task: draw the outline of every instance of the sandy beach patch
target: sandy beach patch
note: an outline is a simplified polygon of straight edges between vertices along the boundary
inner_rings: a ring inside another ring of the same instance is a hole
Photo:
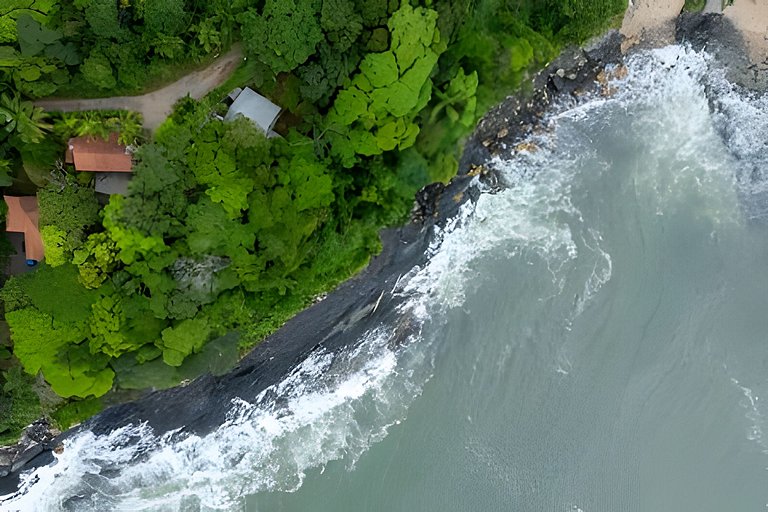
[[[684,0],[635,0],[630,2],[623,21],[620,31],[625,38],[622,44],[622,52],[637,44],[645,44],[653,46],[661,46],[673,43],[675,39],[675,20],[683,8]]]
[[[724,16],[731,21],[742,34],[745,40],[752,61],[756,63],[768,64],[768,0],[735,0],[733,4],[725,8],[723,12]]]

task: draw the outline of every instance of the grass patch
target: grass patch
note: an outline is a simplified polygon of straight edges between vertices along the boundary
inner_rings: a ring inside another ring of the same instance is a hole
[[[60,408],[50,415],[58,428],[63,431],[97,414],[103,409],[103,405],[100,399],[96,398],[70,402]]]
[[[700,12],[704,10],[706,4],[706,0],[686,0],[684,5],[683,10],[689,12]]]
[[[254,58],[250,60],[243,60],[228,79],[222,84],[208,93],[207,97],[215,101],[219,101],[231,91],[237,87],[251,86],[256,89],[260,88],[263,82],[264,72],[263,66],[258,63]]]

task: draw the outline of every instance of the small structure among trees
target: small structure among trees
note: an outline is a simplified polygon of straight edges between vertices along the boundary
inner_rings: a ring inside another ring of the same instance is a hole
[[[119,134],[113,131],[106,140],[92,136],[74,137],[69,139],[64,161],[74,165],[76,171],[96,172],[95,191],[108,195],[117,194],[125,195],[133,170],[132,156],[126,145],[119,143]]]
[[[278,136],[273,130],[274,126],[281,111],[281,108],[273,103],[268,99],[247,87],[243,89],[238,88],[233,91],[227,96],[232,102],[227,113],[224,118],[225,121],[231,121],[235,119],[237,115],[241,115],[247,118],[253,122],[270,138]]]
[[[44,249],[41,235],[39,229],[39,216],[38,201],[36,196],[3,196],[8,208],[6,223],[6,230],[11,233],[18,233],[23,234],[23,241],[15,246],[21,245],[21,250],[16,258],[12,258],[11,265],[11,273],[21,273],[24,267],[19,258],[23,258],[26,266],[33,267],[44,258]]]

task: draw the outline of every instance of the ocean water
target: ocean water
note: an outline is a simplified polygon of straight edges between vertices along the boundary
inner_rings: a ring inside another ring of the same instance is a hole
[[[768,503],[768,306],[768,98],[744,93],[724,80],[705,54],[673,46],[631,56],[628,77],[616,83],[617,93],[554,108],[527,151],[510,151],[491,163],[509,187],[500,192],[483,194],[434,239],[428,264],[405,275],[391,292],[401,298],[400,314],[419,327],[406,343],[391,348],[396,325],[380,325],[342,353],[315,353],[282,382],[252,402],[236,401],[227,422],[208,436],[158,436],[140,424],[99,437],[87,433],[70,440],[55,465],[27,474],[21,494],[0,498],[0,510],[81,511],[351,511],[685,512],[762,511]]]

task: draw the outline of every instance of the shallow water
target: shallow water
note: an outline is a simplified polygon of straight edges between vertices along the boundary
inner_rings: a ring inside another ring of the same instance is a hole
[[[394,327],[384,325],[341,354],[316,354],[283,383],[253,403],[234,403],[230,421],[207,437],[157,438],[143,426],[98,438],[86,434],[71,441],[57,465],[29,477],[26,494],[1,506],[26,510],[466,511],[758,511],[768,507],[768,409],[762,402],[768,391],[768,248],[764,178],[768,171],[768,100],[740,94],[711,70],[707,56],[671,47],[634,57],[617,94],[555,109],[544,132],[533,138],[537,151],[510,154],[492,163],[510,186],[498,194],[485,194],[437,239],[429,264],[406,275],[393,293],[403,296],[402,315],[420,322],[422,331],[394,353],[387,345]],[[138,460],[136,454],[156,445]]]

